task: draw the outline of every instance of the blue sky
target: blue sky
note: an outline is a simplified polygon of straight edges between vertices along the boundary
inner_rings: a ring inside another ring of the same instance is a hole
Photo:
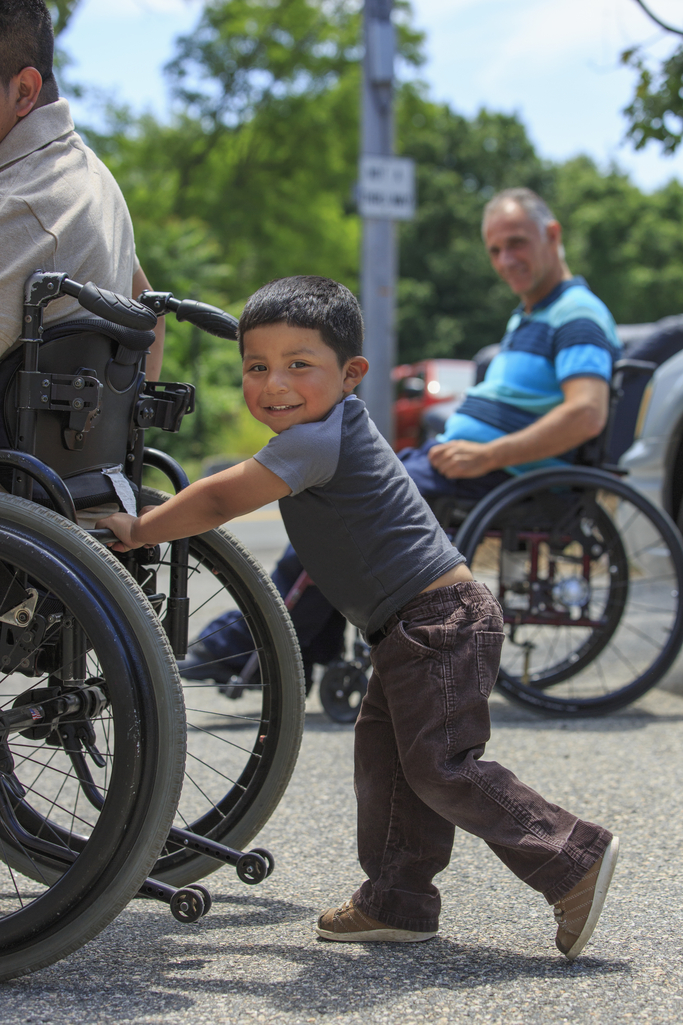
[[[623,141],[625,122],[620,112],[630,99],[634,74],[618,64],[621,50],[641,42],[654,57],[669,53],[676,42],[649,21],[634,0],[414,0],[415,24],[426,32],[428,62],[421,72],[436,99],[445,100],[462,113],[473,114],[481,107],[519,113],[541,155],[559,160],[585,151],[603,166],[614,160],[644,189],[653,189],[675,176],[683,181],[683,153],[666,159],[654,144],[639,154]],[[174,37],[191,30],[201,10],[200,0],[83,0],[61,42],[74,60],[69,77],[113,94],[138,112],[149,108],[161,116],[168,112],[168,99],[161,68],[172,55]],[[649,6],[664,20],[683,28],[682,0],[649,0]],[[76,116],[89,121],[88,102],[74,104]]]

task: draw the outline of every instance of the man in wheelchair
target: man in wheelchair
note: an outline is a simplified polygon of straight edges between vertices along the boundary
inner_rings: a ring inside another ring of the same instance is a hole
[[[60,98],[53,71],[53,33],[50,15],[44,0],[0,0],[0,236],[2,240],[2,261],[0,265],[0,358],[13,350],[22,332],[22,298],[25,282],[37,267],[47,271],[67,271],[74,280],[96,282],[101,286],[127,296],[136,295],[150,286],[136,256],[132,223],[122,193],[108,169],[75,133],[67,99]],[[89,317],[73,296],[62,296],[46,310],[45,327]],[[164,321],[160,317],[147,363],[147,378],[157,381],[161,368]]]
[[[580,445],[600,434],[607,419],[613,362],[621,348],[612,315],[581,278],[572,276],[565,260],[560,226],[543,200],[529,189],[507,189],[491,199],[484,211],[482,233],[494,269],[521,299],[508,324],[499,354],[492,360],[483,382],[471,389],[463,405],[451,416],[441,437],[416,450],[406,450],[401,456],[407,471],[438,514],[455,499],[467,509],[512,475],[545,466],[566,465]],[[235,672],[235,661],[222,661],[242,649],[241,625],[229,613],[207,626],[180,671],[188,680],[214,679],[225,684]],[[306,662],[320,661],[319,652],[333,658],[343,644],[343,622],[317,589],[312,588],[291,612]],[[272,577],[283,596],[291,589],[303,569],[291,545],[277,566]]]
[[[20,364],[24,284],[38,267],[47,272],[68,271],[71,280],[88,281],[125,296],[137,295],[150,286],[136,256],[132,222],[124,198],[111,173],[75,132],[67,101],[59,97],[53,70],[53,34],[50,14],[43,0],[0,0],[0,236],[2,240],[2,262],[0,266],[0,392],[5,403],[4,417],[0,412],[0,447],[11,447],[15,441],[15,410],[8,408],[15,390],[10,386]],[[43,337],[47,346],[40,366],[50,368],[49,343],[60,342],[53,369],[65,373],[72,369],[97,369],[126,339],[111,334],[111,326],[93,319],[74,296],[63,295],[45,308]],[[101,451],[98,458],[66,471],[80,476],[75,495],[81,526],[93,526],[98,516],[121,507],[121,494],[130,505],[134,498],[123,473],[111,476],[125,455]],[[148,351],[145,374],[149,380],[159,380],[163,353],[164,318],[152,329],[136,348]],[[115,389],[119,405],[143,353],[127,357],[129,365],[116,371]],[[57,448],[63,445],[54,421],[41,427],[44,434],[55,433]],[[77,430],[71,446],[82,445],[87,434]],[[0,482],[5,490],[9,483],[6,473]],[[38,450],[46,454],[39,440]],[[126,389],[119,387],[125,377]]]

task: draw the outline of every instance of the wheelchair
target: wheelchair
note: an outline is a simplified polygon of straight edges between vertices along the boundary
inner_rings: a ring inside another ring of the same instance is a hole
[[[476,579],[488,584],[503,608],[506,638],[496,687],[510,700],[544,714],[568,716],[598,716],[624,707],[653,687],[671,667],[683,643],[683,541],[672,520],[626,483],[624,471],[607,459],[624,389],[637,377],[651,375],[657,364],[625,358],[615,364],[607,426],[600,436],[578,450],[573,464],[534,471],[510,478],[474,505],[444,497],[432,503],[437,518],[466,558]]]
[[[52,964],[96,936],[134,896],[165,901],[178,921],[195,922],[210,909],[210,892],[197,881],[228,863],[245,884],[259,883],[273,871],[274,859],[266,849],[243,850],[268,820],[284,792],[295,764],[303,728],[304,686],[298,647],[286,609],[265,572],[243,546],[223,528],[167,545],[116,556],[104,546],[114,535],[77,525],[78,514],[114,502],[130,511],[167,500],[167,495],[142,486],[143,467],[150,464],[165,473],[176,492],[189,483],[181,467],[165,453],[144,447],[144,429],[152,425],[175,432],[195,403],[192,386],[144,380],[144,364],[157,316],[169,312],[223,338],[236,338],[236,319],[204,303],[176,300],[171,293],[143,292],[139,302],[71,281],[66,274],[36,272],[26,284],[22,345],[0,362],[0,483],[6,493],[0,495],[0,981]],[[240,697],[228,706],[216,688],[181,682],[175,661],[186,655],[190,626],[194,632],[228,605],[245,618],[251,639],[247,656],[255,668]],[[42,329],[43,309],[64,294],[74,296],[93,317]]]

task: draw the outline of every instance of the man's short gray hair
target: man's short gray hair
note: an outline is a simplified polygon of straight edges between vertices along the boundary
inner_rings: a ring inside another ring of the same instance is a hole
[[[537,225],[542,233],[548,224],[556,220],[555,216],[542,198],[534,192],[528,188],[518,187],[503,190],[494,196],[485,206],[482,221],[482,229],[490,215],[507,202],[513,202],[521,207],[525,212]]]

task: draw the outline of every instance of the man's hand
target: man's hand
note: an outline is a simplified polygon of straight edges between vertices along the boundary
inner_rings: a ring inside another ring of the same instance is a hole
[[[489,445],[467,441],[460,441],[456,440],[435,445],[429,449],[428,457],[433,467],[445,477],[449,479],[462,478],[473,478],[482,476],[501,467],[497,463]]]
[[[607,420],[609,404],[609,385],[604,379],[593,377],[576,377],[562,383],[561,388],[564,394],[564,401],[523,430],[510,433],[484,444],[461,440],[450,441],[433,446],[428,453],[429,460],[436,470],[449,479],[479,477],[498,469],[559,456],[599,434]]]

